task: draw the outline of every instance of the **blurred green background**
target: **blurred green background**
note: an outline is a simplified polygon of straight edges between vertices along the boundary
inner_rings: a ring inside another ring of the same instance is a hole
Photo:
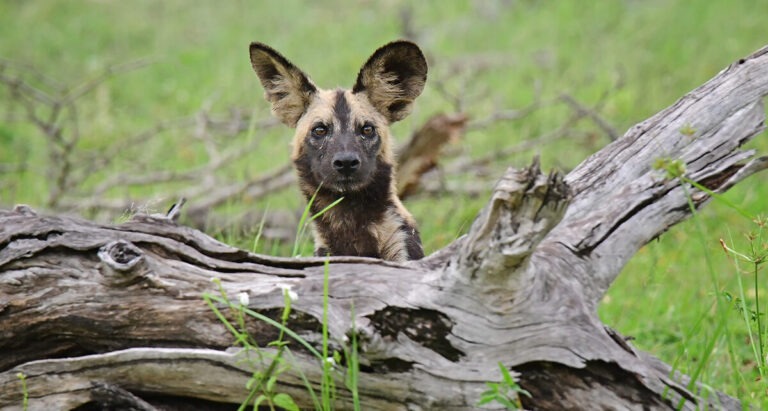
[[[586,119],[568,125],[563,139],[541,139],[567,122],[574,110],[557,99],[564,93],[597,112],[620,133],[671,104],[736,60],[767,44],[768,0],[705,1],[663,0],[583,1],[359,1],[129,1],[0,1],[0,58],[6,79],[21,79],[39,90],[57,90],[58,95],[87,90],[76,102],[78,139],[57,148],[32,124],[7,80],[0,91],[0,208],[24,202],[38,209],[57,208],[51,197],[56,175],[50,171],[55,150],[110,156],[110,163],[96,169],[82,169],[81,184],[56,195],[77,204],[79,192],[88,193],[110,176],[140,174],[151,170],[172,173],[206,164],[211,155],[192,127],[168,127],[143,140],[141,131],[201,113],[242,113],[246,119],[269,119],[269,107],[249,63],[247,48],[251,41],[267,42],[307,72],[320,87],[351,86],[361,64],[379,45],[406,36],[418,42],[429,58],[430,72],[427,87],[410,117],[392,127],[400,143],[434,113],[462,110],[478,121],[500,110],[521,109],[539,100],[543,106],[516,121],[500,121],[472,130],[447,149],[452,160],[475,159],[528,140],[540,141],[481,169],[442,177],[456,192],[416,195],[405,202],[419,223],[427,252],[435,251],[465,232],[486,200],[494,179],[508,166],[525,167],[539,153],[544,169],[556,167],[567,171],[610,141],[605,131]],[[723,203],[714,202],[692,221],[679,225],[642,250],[625,269],[600,306],[600,316],[607,324],[635,338],[634,343],[705,383],[759,407],[768,407],[768,384],[759,378],[759,361],[752,351],[742,314],[732,306],[717,311],[718,294],[743,295],[750,305],[767,292],[765,273],[741,274],[721,250],[721,237],[738,248],[765,247],[765,242],[749,242],[744,235],[759,227]],[[273,171],[286,163],[292,131],[280,126],[242,130],[214,140],[220,149],[250,144],[258,148],[218,174],[235,181]],[[131,199],[161,211],[174,201],[176,191],[199,183],[194,180],[134,187],[112,187],[99,193],[99,199]],[[231,202],[219,207],[225,216],[254,208],[273,216],[295,216],[303,206],[296,189],[290,189],[262,199]],[[730,192],[727,198],[751,215],[765,214],[768,198],[764,175],[755,176]],[[264,237],[254,246],[255,227],[215,230],[224,241],[265,253],[289,254],[291,245]],[[109,75],[103,82],[89,84],[106,69],[139,61],[139,67]],[[768,153],[768,140],[761,134],[749,146]],[[136,142],[111,153],[108,148],[131,136]],[[55,124],[70,133],[75,124],[64,119]],[[51,110],[35,109],[44,118]],[[462,196],[461,187],[474,188]]]

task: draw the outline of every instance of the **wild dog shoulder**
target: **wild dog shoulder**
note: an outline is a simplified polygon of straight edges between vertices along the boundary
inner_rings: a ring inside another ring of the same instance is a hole
[[[377,241],[382,259],[397,261],[415,260],[423,258],[424,254],[419,233],[414,221],[403,207],[401,211],[396,208],[391,208],[385,213],[384,217],[380,223],[369,226],[369,230]],[[404,210],[406,215],[401,214]]]

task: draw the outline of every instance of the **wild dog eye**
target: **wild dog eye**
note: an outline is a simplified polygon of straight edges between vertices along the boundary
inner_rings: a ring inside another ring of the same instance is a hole
[[[360,132],[362,137],[364,138],[368,138],[373,137],[375,133],[375,129],[373,125],[366,124],[361,128]]]
[[[328,127],[324,125],[316,125],[311,131],[311,133],[312,137],[319,138],[323,138],[327,136],[328,132]]]

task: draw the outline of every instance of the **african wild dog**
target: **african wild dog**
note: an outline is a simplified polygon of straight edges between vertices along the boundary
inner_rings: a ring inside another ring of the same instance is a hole
[[[395,41],[377,49],[360,70],[353,89],[321,90],[300,70],[275,50],[261,43],[252,43],[249,48],[252,65],[266,92],[265,97],[272,105],[272,112],[285,124],[296,129],[293,145],[292,160],[298,173],[300,189],[308,202],[317,192],[310,211],[315,215],[340,197],[344,197],[342,201],[314,221],[315,255],[348,255],[373,257],[397,261],[413,260],[424,257],[418,230],[412,217],[402,204],[395,191],[395,162],[388,124],[405,118],[409,113],[413,102],[421,93],[426,82],[427,62],[417,45],[407,41]]]

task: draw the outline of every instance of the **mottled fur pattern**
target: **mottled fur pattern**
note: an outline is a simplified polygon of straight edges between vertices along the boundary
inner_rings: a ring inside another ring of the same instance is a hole
[[[352,89],[323,90],[317,87],[305,74],[272,48],[260,43],[250,44],[251,63],[265,90],[265,97],[272,105],[273,113],[285,124],[296,129],[291,157],[298,174],[300,189],[307,200],[315,196],[311,209],[313,216],[342,196],[342,201],[314,221],[315,255],[349,255],[373,257],[396,261],[415,260],[423,257],[421,242],[415,222],[396,194],[394,169],[395,163],[389,124],[404,118],[409,114],[414,100],[421,94],[426,80],[427,66],[424,56],[415,44],[405,41],[397,41],[378,48],[363,66]]]

